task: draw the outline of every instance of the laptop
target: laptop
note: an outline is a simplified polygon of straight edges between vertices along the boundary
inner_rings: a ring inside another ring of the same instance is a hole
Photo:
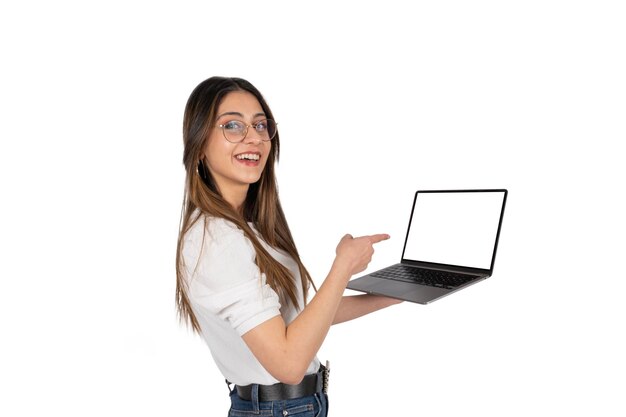
[[[365,293],[385,296],[422,304],[427,304],[468,287],[492,275],[508,191],[504,189],[481,189],[479,190],[422,190],[415,193],[404,246],[400,263],[349,281],[347,288]]]

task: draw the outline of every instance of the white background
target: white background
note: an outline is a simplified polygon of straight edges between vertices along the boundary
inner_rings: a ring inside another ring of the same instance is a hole
[[[626,14],[620,1],[442,1],[430,2],[214,2],[3,2],[0,8],[0,178],[1,184],[0,251],[0,414],[4,416],[62,415],[67,416],[226,416],[228,391],[203,342],[176,323],[174,305],[174,257],[183,187],[181,123],[185,101],[197,83],[212,75],[240,76],[251,81],[265,94],[280,124],[282,151],[278,174],[282,201],[303,260],[319,284],[333,260],[335,245],[343,234],[391,233],[392,240],[379,244],[371,269],[399,260],[413,193],[418,188],[506,188],[510,189],[494,277],[427,307],[406,303],[332,329],[319,357],[332,360],[331,416],[420,415],[439,416],[624,415],[625,358],[624,325],[624,152],[626,101]]]

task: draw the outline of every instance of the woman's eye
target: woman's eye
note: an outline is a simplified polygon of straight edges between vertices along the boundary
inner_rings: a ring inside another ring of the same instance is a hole
[[[235,121],[229,121],[223,125],[224,127],[224,129],[232,131],[241,131],[243,130],[243,126],[242,123]]]
[[[263,121],[259,122],[254,125],[257,132],[265,132],[267,129],[267,123],[266,121]]]

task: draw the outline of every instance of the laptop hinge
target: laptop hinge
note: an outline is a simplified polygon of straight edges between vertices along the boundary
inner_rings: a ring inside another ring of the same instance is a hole
[[[490,271],[485,269],[443,264],[433,263],[418,261],[406,260],[402,260],[401,263],[405,265],[438,270],[449,272],[460,273],[479,276],[490,276]]]

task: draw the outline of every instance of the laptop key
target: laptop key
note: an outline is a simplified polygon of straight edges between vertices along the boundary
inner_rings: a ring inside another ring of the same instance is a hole
[[[407,282],[415,282],[421,284],[439,288],[452,289],[468,282],[474,278],[473,276],[442,271],[437,271],[404,266],[405,265],[397,265],[372,274],[372,276],[384,277]]]

